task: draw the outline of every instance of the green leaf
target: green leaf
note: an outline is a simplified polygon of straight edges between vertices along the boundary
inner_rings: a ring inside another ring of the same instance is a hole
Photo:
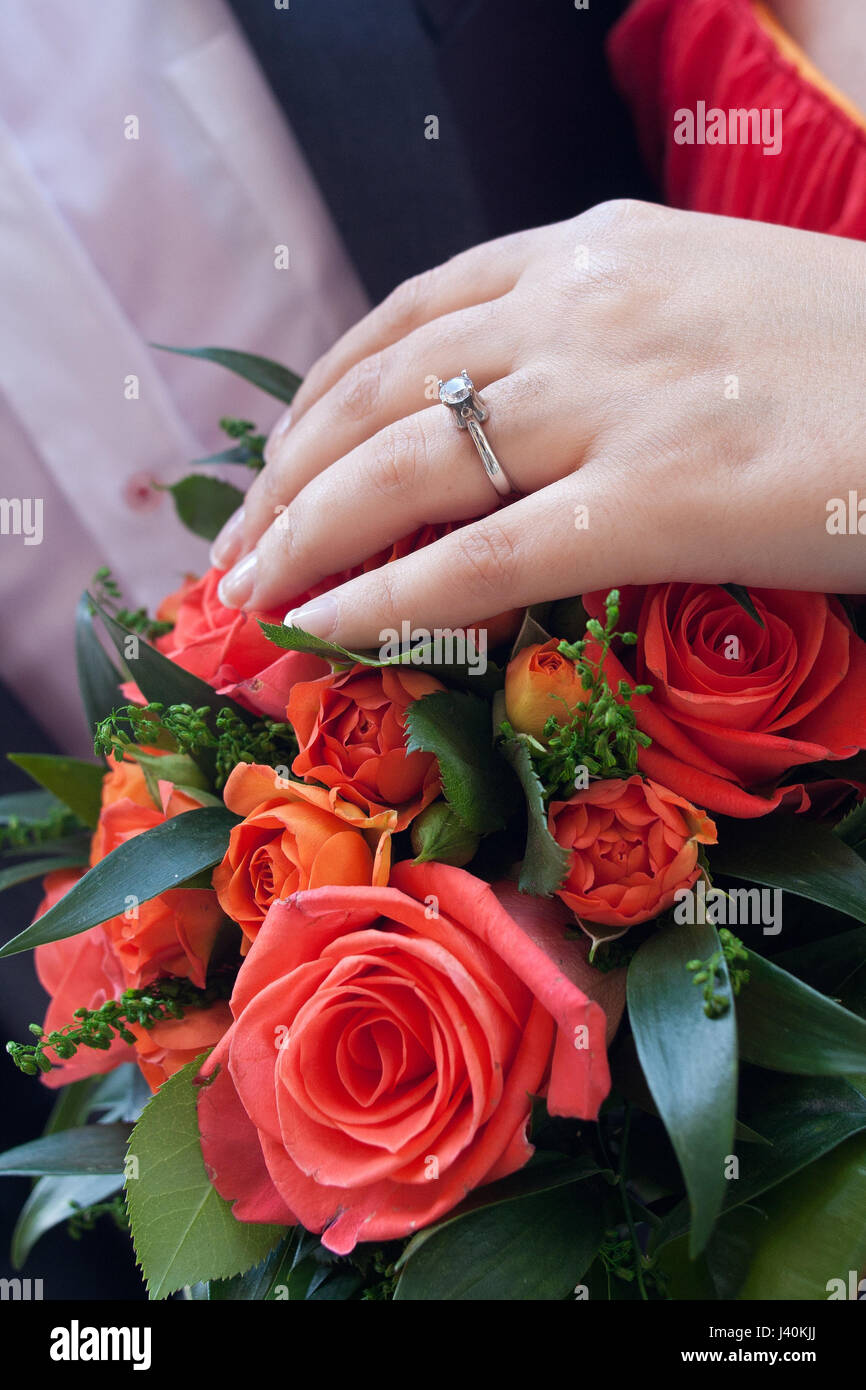
[[[31,778],[58,798],[87,826],[95,829],[99,818],[104,766],[61,755],[23,753],[19,754],[8,754],[9,760],[26,772]]]
[[[35,789],[6,794],[0,797],[0,824],[9,824],[13,819],[23,824],[36,824],[63,810],[63,805],[56,796],[42,789]]]
[[[413,820],[411,828],[411,843],[415,856],[413,863],[440,862],[460,867],[468,865],[477,853],[480,840],[476,833],[468,829],[457,814],[445,801],[437,800]]]
[[[570,857],[569,851],[559,845],[548,830],[543,788],[535,770],[528,745],[524,738],[519,737],[502,744],[502,752],[514,770],[525,794],[527,817],[527,837],[524,857],[520,873],[519,886],[521,891],[538,896],[551,896],[567,876]]]
[[[412,664],[408,654],[391,662],[383,662],[375,649],[365,652],[353,652],[341,646],[309,633],[298,627],[260,621],[259,624],[267,639],[282,649],[309,653],[328,661],[335,667],[350,666],[358,664],[378,668],[387,664]]]
[[[202,1157],[196,1110],[197,1089],[193,1080],[202,1065],[203,1055],[168,1079],[146,1107],[131,1136],[128,1155],[135,1158],[138,1177],[127,1177],[127,1205],[136,1253],[151,1299],[163,1298],[187,1284],[231,1277],[260,1263],[285,1235],[284,1227],[236,1221],[230,1206],[209,1182]]]
[[[333,1270],[318,1271],[309,1284],[306,1299],[310,1301],[347,1301],[364,1285],[361,1274],[348,1268]]]
[[[837,1075],[866,1073],[866,1022],[773,963],[750,951],[747,964],[749,979],[736,1000],[736,1008],[740,1055],[746,1060],[766,1068],[806,1075]]]
[[[866,928],[858,927],[848,931],[820,937],[813,941],[778,954],[772,959],[774,964],[808,981],[814,988],[837,998],[848,980],[866,965]]]
[[[66,856],[55,856],[38,859],[30,859],[0,871],[0,893],[20,883],[33,880],[55,870],[76,867],[86,867],[88,861],[86,856],[74,854]]]
[[[256,453],[245,443],[240,443],[204,457],[191,460],[196,465],[226,464],[239,465],[253,468],[257,470],[261,467],[261,461]]]
[[[551,634],[538,620],[539,614],[547,609],[550,605],[536,605],[535,608],[526,608],[520,628],[514,640],[510,654],[510,659],[514,658],[524,647],[537,644],[544,644],[551,639]]]
[[[458,684],[468,684],[476,694],[490,696],[502,683],[504,671],[494,662],[487,660],[484,673],[468,662],[436,663],[434,643],[419,643],[410,650],[384,658],[380,654],[381,649],[353,651],[309,633],[297,627],[260,621],[260,625],[266,637],[280,649],[298,651],[314,655],[329,662],[334,670],[358,665],[378,669],[396,666],[408,666]]]
[[[762,629],[765,625],[757,610],[747,588],[736,584],[725,584],[721,586]]]
[[[60,867],[61,859],[68,858],[78,864],[86,864],[89,860],[92,835],[82,826],[80,832],[41,838],[29,844],[14,844],[0,852],[0,860],[23,858],[33,859],[50,855],[54,861],[51,867]]]
[[[86,592],[79,601],[76,612],[76,656],[79,687],[89,728],[92,733],[96,724],[108,716],[119,700],[119,687],[122,677],[100,643],[94,629],[91,602]]]
[[[473,1212],[565,1186],[596,1176],[613,1179],[612,1171],[602,1168],[585,1155],[573,1159],[551,1151],[537,1151],[528,1164],[522,1169],[502,1179],[475,1189],[443,1220],[416,1233],[409,1242],[395,1266],[398,1270],[434,1235]]]
[[[15,1269],[20,1269],[38,1240],[49,1230],[68,1219],[74,1214],[75,1204],[82,1207],[103,1201],[122,1187],[120,1174],[84,1177],[80,1176],[42,1177],[37,1181],[20,1211],[12,1236],[10,1253],[11,1263]]]
[[[100,1123],[108,1123],[118,1120],[134,1122],[151,1098],[151,1091],[138,1066],[133,1062],[120,1064],[101,1077],[94,1078],[97,1084],[89,1098],[88,1115],[98,1114]],[[70,1087],[63,1087],[64,1092]]]
[[[866,797],[833,827],[834,833],[848,845],[855,848],[866,841]]]
[[[52,908],[30,926],[0,948],[0,957],[9,956],[45,943],[77,934],[123,913],[132,894],[144,903],[170,889],[180,886],[199,872],[220,862],[228,844],[230,829],[240,819],[223,806],[205,808],[184,812],[124,842],[97,864]]]
[[[750,1145],[737,1151],[739,1169],[737,1178],[726,1183],[725,1210],[731,1210],[753,1200],[817,1160],[852,1136],[866,1130],[866,1098],[856,1087],[841,1079],[824,1077],[820,1079],[777,1075],[768,1080],[768,1074],[758,1072],[744,1078],[745,1117],[771,1142],[767,1145]],[[682,1202],[664,1217],[653,1238],[653,1243],[659,1247],[679,1237],[689,1228],[688,1202]]]
[[[21,1268],[33,1247],[43,1234],[72,1215],[74,1202],[83,1207],[102,1201],[122,1188],[121,1174],[90,1176],[45,1176],[38,1179],[19,1214],[12,1236],[11,1259],[15,1268]],[[143,1086],[149,1100],[150,1093],[137,1066],[127,1062],[104,1076],[91,1076],[60,1088],[43,1134],[53,1134],[84,1125],[93,1112],[100,1112],[101,1123],[130,1119],[142,1107],[136,1102]]]
[[[831,1295],[846,1299],[855,1298],[859,1276],[866,1267],[866,1135],[850,1140],[769,1194],[762,1204],[767,1217],[752,1247],[748,1274],[739,1294],[742,1299],[775,1300],[827,1300]]]
[[[46,1124],[43,1134],[49,1134],[84,1125],[90,1116],[92,1106],[91,1100],[101,1078],[94,1075],[69,1084],[60,1088]]]
[[[705,1014],[703,993],[685,966],[691,959],[706,959],[719,949],[719,937],[711,924],[674,925],[649,938],[638,950],[630,964],[626,983],[629,1015],[643,1072],[683,1172],[692,1212],[691,1251],[693,1256],[705,1246],[725,1196],[725,1159],[732,1151],[736,1113],[737,1071],[737,1041],[734,1010],[712,1019]],[[730,982],[724,964],[719,989],[730,991]]]
[[[591,1263],[604,1235],[603,1206],[592,1184],[576,1184],[520,1198],[502,1205],[482,1209],[450,1223],[429,1238],[405,1264],[394,1295],[396,1300],[478,1301],[482,1300],[549,1301],[566,1299]]]
[[[176,703],[188,703],[194,708],[206,707],[214,711],[224,708],[230,709],[247,723],[253,722],[255,716],[227,696],[219,695],[213,688],[171,660],[137,634],[132,633],[91,599],[111,639],[128,670],[148,701],[170,705]],[[125,655],[130,650],[137,651],[137,656]],[[134,647],[128,641],[135,638]]]
[[[433,753],[438,761],[445,797],[464,825],[477,834],[488,833],[503,828],[510,808],[515,802],[513,783],[493,745],[489,706],[484,700],[464,692],[436,691],[413,702],[406,711],[407,750]]]
[[[256,386],[263,391],[287,404],[291,403],[303,379],[283,366],[264,357],[235,350],[211,347],[184,348],[152,343],[152,347],[177,354],[206,360],[222,366]]]
[[[130,1135],[130,1126],[126,1124],[108,1124],[86,1125],[49,1134],[0,1154],[0,1175],[93,1175],[122,1174],[126,1145]]]
[[[208,1299],[212,1301],[274,1301],[277,1297],[277,1290],[285,1287],[291,1298],[290,1280],[297,1263],[298,1246],[300,1235],[299,1227],[290,1230],[264,1260],[253,1268],[232,1278],[209,1281]],[[303,1293],[294,1295],[303,1299],[306,1288]]]
[[[208,540],[213,541],[225,523],[242,504],[244,495],[241,490],[221,480],[204,475],[192,474],[174,484],[160,489],[172,493],[178,518],[191,532]]]
[[[824,824],[798,816],[775,815],[755,820],[727,820],[719,823],[719,844],[710,850],[710,864],[714,876],[718,873],[778,888],[845,913],[866,924],[866,862]]]
[[[188,754],[168,754],[157,756],[134,747],[129,750],[130,755],[142,768],[147,789],[156,807],[161,808],[159,781],[168,781],[206,804],[223,804],[221,799],[208,793],[209,782],[206,775]]]

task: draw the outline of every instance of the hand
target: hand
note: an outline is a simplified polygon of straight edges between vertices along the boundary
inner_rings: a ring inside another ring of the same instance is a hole
[[[482,245],[401,286],[316,364],[266,446],[266,466],[250,488],[244,509],[215,542],[215,561],[221,568],[245,556],[224,579],[221,594],[230,606],[270,609],[332,573],[351,566],[424,523],[485,516],[413,555],[349,582],[292,617],[299,626],[348,645],[374,646],[383,628],[462,626],[504,609],[610,586],[671,580],[854,592],[865,574],[862,535],[828,532],[828,501],[861,487],[866,532],[862,359],[866,330],[866,248],[850,240],[631,202],[613,202],[568,221]],[[467,368],[490,410],[486,433],[521,497],[502,507],[470,439],[435,396],[435,380]]]

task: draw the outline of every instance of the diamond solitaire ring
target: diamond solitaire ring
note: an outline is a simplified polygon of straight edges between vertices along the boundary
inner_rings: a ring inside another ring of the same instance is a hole
[[[489,413],[467,372],[464,368],[460,375],[439,383],[439,399],[451,411],[456,422],[461,429],[468,429],[484,466],[485,472],[501,497],[508,496],[516,490],[498,460],[487,439],[481,423],[488,418]]]

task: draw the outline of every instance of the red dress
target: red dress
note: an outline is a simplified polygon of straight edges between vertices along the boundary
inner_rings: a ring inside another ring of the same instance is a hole
[[[866,122],[856,106],[824,78],[763,5],[747,0],[637,0],[609,35],[609,54],[614,77],[632,109],[646,159],[663,186],[666,203],[681,208],[752,219],[866,240]],[[781,148],[777,154],[764,154],[761,144],[679,144],[674,138],[677,111],[697,111],[700,102],[707,108],[781,110]]]

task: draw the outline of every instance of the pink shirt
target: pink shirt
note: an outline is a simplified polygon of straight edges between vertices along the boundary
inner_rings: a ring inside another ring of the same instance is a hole
[[[150,490],[150,478],[169,483],[187,474],[189,461],[227,445],[217,426],[220,415],[245,416],[266,430],[283,407],[221,368],[151,350],[148,342],[235,347],[272,357],[302,373],[369,305],[300,150],[224,0],[193,0],[155,6],[146,0],[41,0],[0,10],[0,45],[7,56],[0,92],[0,251],[5,271],[0,332],[0,498],[42,502],[42,543],[14,533],[14,509],[0,539],[0,675],[34,714],[77,750],[87,745],[75,690],[73,614],[78,596],[100,564],[109,564],[129,606],[154,605],[188,573],[206,567],[207,548],[176,521],[170,495]],[[243,469],[214,468],[215,475],[245,486],[250,475]]]

